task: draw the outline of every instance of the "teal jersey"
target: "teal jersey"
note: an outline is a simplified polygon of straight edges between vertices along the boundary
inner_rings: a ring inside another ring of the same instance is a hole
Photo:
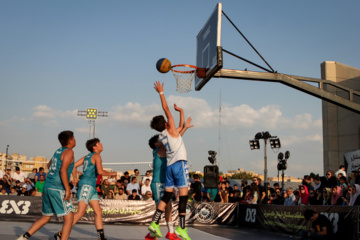
[[[167,164],[167,158],[165,157],[160,157],[158,156],[158,152],[159,148],[157,148],[153,150],[153,177],[152,182],[157,183],[165,183],[165,175]]]
[[[65,188],[61,179],[60,172],[60,170],[62,166],[61,154],[68,148],[62,147],[61,147],[54,153],[46,180],[45,182],[44,189],[47,188],[63,190],[65,190]],[[69,165],[67,172],[68,176],[68,180],[70,180],[71,174],[74,166],[74,162]]]
[[[94,152],[92,153],[90,153],[85,157],[83,165],[83,174],[80,181],[79,182],[79,189],[83,184],[89,185],[95,188],[96,188],[96,183],[98,175],[99,175],[97,171],[96,165],[94,165],[91,161],[92,156],[95,154]]]

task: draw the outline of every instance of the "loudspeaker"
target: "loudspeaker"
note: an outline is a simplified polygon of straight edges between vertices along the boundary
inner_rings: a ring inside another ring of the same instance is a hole
[[[219,174],[219,170],[218,166],[214,165],[208,165],[204,167],[204,187],[207,188],[218,188]]]

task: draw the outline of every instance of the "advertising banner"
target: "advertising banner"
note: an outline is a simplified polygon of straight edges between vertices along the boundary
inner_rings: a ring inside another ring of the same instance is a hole
[[[155,201],[107,200],[100,200],[99,203],[102,209],[103,223],[127,223],[142,224],[151,222],[155,211]],[[237,204],[205,203],[190,202],[187,204],[186,215],[186,219],[187,223],[199,225],[206,224],[204,225],[216,224],[237,225],[237,216],[236,214]],[[0,219],[3,221],[34,221],[42,216],[41,211],[42,201],[40,197],[0,196]],[[80,222],[87,223],[93,223],[95,215],[93,209],[88,206],[84,215],[80,220]],[[178,221],[178,202],[174,202],[172,210],[173,221]],[[50,222],[57,222],[62,221],[62,218],[53,217]],[[77,210],[77,201],[73,201],[75,213]],[[165,224],[164,213],[160,222],[160,223]]]
[[[336,206],[289,206],[267,205],[249,205],[239,204],[239,214],[238,223],[240,227],[245,227],[254,228],[262,230],[293,235],[299,235],[300,230],[309,230],[311,225],[310,221],[306,221],[303,215],[306,209],[311,209],[317,212],[317,213],[325,215],[333,224],[333,232],[342,239],[357,239],[357,230],[359,214],[358,207]]]
[[[351,176],[351,172],[354,171],[358,171],[358,170],[360,167],[360,150],[358,150],[356,151],[344,153],[344,157],[348,165],[347,168],[347,176]]]

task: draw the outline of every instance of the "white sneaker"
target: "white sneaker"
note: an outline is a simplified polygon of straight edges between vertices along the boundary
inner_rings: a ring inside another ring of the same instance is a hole
[[[20,237],[15,240],[29,240],[24,237],[23,236],[22,234]]]

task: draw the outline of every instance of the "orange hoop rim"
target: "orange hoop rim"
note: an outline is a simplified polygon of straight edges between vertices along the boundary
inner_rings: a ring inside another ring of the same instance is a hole
[[[197,68],[196,66],[187,64],[177,64],[179,65],[174,65],[171,67],[171,71],[178,73],[181,73],[188,74],[196,72]],[[175,67],[189,67],[194,69],[195,70],[185,71],[177,70],[173,69]]]

